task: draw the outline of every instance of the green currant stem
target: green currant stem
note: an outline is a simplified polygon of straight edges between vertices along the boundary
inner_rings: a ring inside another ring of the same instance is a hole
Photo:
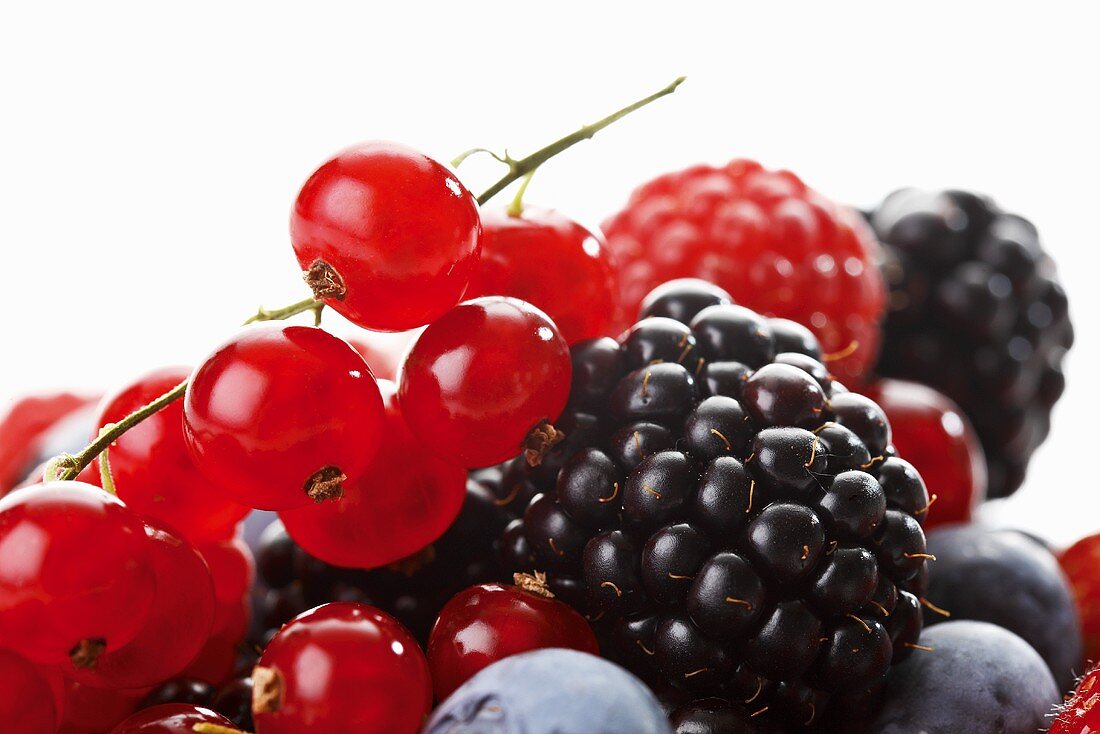
[[[582,127],[578,130],[521,159],[515,160],[506,157],[505,161],[509,167],[509,172],[486,190],[476,199],[482,206],[512,183],[533,171],[546,161],[580,142],[591,138],[598,132],[624,117],[658,99],[673,93],[686,77],[679,77],[666,87],[596,122]]]
[[[319,325],[321,313],[324,308],[324,303],[311,297],[282,308],[273,310],[266,310],[261,307],[256,313],[244,322],[245,325],[258,322],[284,320],[299,314],[312,311],[315,315],[315,322]]]
[[[101,484],[103,489],[113,495],[117,495],[117,491],[114,482],[110,466],[109,453],[109,448],[105,448],[99,457],[99,465]],[[101,434],[112,429],[114,424],[109,424],[101,430]]]
[[[97,439],[76,455],[64,455],[57,460],[56,469],[63,469],[55,478],[63,481],[72,480],[97,457],[128,430],[168,405],[184,396],[188,383],[184,381],[173,389],[132,413],[102,432]]]
[[[509,217],[521,217],[524,209],[523,204],[523,198],[536,170],[532,170],[527,174],[524,177],[513,200],[506,211]]]

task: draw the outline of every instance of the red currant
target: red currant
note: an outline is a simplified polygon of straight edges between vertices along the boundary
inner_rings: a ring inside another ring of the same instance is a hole
[[[484,668],[506,657],[541,648],[568,648],[599,655],[599,648],[594,634],[585,618],[565,603],[555,599],[545,584],[545,576],[516,574],[517,586],[486,584],[471,587],[457,594],[444,606],[429,638],[428,656],[437,700],[444,700],[463,683]]]
[[[62,722],[57,734],[106,734],[135,711],[139,702],[147,693],[149,689],[128,690],[124,689],[101,689],[85,685],[66,679]]]
[[[156,592],[144,626],[133,640],[118,649],[101,654],[92,668],[66,670],[74,679],[98,687],[123,688],[140,688],[158,684],[178,674],[190,663],[205,643],[213,626],[215,611],[214,589],[210,572],[201,555],[188,543],[163,530],[146,526],[151,559],[156,580]]]
[[[469,297],[488,295],[510,296],[524,300],[544,311],[554,321],[568,344],[611,334],[619,320],[619,287],[616,270],[602,235],[583,226],[554,210],[525,207],[521,215],[515,216],[501,210],[482,212],[483,230],[481,260],[468,292]]]
[[[205,545],[198,549],[209,567],[214,586],[215,606],[214,622],[209,638],[184,672],[184,676],[219,684],[232,675],[238,647],[248,630],[251,619],[250,593],[255,575],[255,564],[248,546],[239,538]]]
[[[976,434],[968,419],[957,405],[941,393],[918,383],[883,378],[863,391],[885,411],[892,429],[892,442],[898,452],[918,470],[936,499],[925,517],[918,517],[926,530],[940,525],[970,521],[973,512],[985,498],[987,477],[985,458]]]
[[[266,734],[300,734],[305,731],[326,732],[355,732],[359,734],[416,734],[431,706],[431,681],[426,659],[414,639],[396,620],[370,606],[349,602],[324,604],[297,617],[281,629],[267,646],[253,674],[254,687],[253,712],[257,731]]]
[[[1060,562],[1072,586],[1076,600],[1085,647],[1085,660],[1100,661],[1100,532],[1080,540],[1062,553]]]
[[[364,360],[345,342],[317,328],[297,326],[248,328],[214,352],[194,373],[184,404],[184,423],[192,456],[200,470],[234,500],[245,506],[264,509],[284,509],[340,497],[344,482],[361,477],[379,443],[383,411],[378,387]]]
[[[189,704],[164,704],[146,709],[131,716],[111,730],[111,734],[194,734],[194,726],[201,723],[216,724],[234,731],[238,731],[231,721],[210,709]]]
[[[211,486],[192,462],[184,436],[182,403],[176,401],[128,431],[111,445],[108,459],[118,495],[131,510],[161,526],[169,527],[195,544],[223,536],[248,513],[248,508],[234,502]],[[102,427],[118,421],[167,392],[188,377],[190,371],[182,368],[166,368],[146,375],[103,401],[96,426]]]
[[[533,464],[561,435],[547,424],[557,418],[567,402],[571,378],[571,365],[568,347],[549,318],[532,305],[513,298],[485,297],[463,303],[430,325],[413,344],[400,369],[399,403],[411,430],[431,451],[472,468],[498,464],[526,449]]]
[[[310,555],[337,566],[367,568],[382,566],[412,555],[438,539],[457,517],[466,494],[466,472],[463,467],[450,463],[432,454],[409,432],[396,399],[396,385],[387,381],[379,381],[386,408],[386,417],[381,447],[362,479],[351,487],[341,502],[317,505],[279,513],[287,532]]]
[[[291,238],[298,261],[316,295],[337,311],[363,328],[381,331],[401,331],[425,325],[446,312],[462,298],[477,262],[481,230],[476,201],[449,169],[418,152],[390,142],[369,142],[347,149],[321,166],[307,181],[296,199],[291,218]]]
[[[1100,730],[1100,666],[1096,666],[1082,678],[1074,692],[1061,709],[1047,734],[1097,734]]]
[[[51,734],[57,730],[58,720],[54,694],[49,683],[31,663],[15,653],[0,649],[0,719],[4,731],[13,734]]]
[[[0,496],[16,486],[26,477],[26,470],[34,461],[45,434],[60,421],[94,401],[89,398],[63,393],[62,394],[26,397],[13,404],[0,418]],[[39,478],[43,475],[39,470],[35,478]]]
[[[77,482],[52,482],[18,490],[0,500],[0,644],[36,661],[55,664],[70,660],[79,667],[91,666],[101,652],[117,650],[135,638],[145,623],[154,598],[155,582],[144,525],[119,500],[101,489]]]

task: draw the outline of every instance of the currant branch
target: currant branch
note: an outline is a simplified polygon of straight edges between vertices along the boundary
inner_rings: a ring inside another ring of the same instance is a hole
[[[666,87],[596,122],[582,127],[578,130],[552,143],[521,159],[516,160],[506,156],[505,161],[509,167],[508,173],[477,197],[478,204],[483,205],[513,182],[525,176],[537,168],[543,163],[578,143],[591,138],[598,132],[622,118],[660,98],[672,94],[687,77],[679,77]]]
[[[509,167],[508,173],[477,197],[478,204],[483,205],[515,181],[525,179],[510,210],[518,213],[522,208],[522,196],[535,170],[542,164],[578,143],[591,138],[598,132],[624,117],[660,98],[673,93],[686,77],[679,77],[666,87],[564,137],[521,159],[516,159],[505,153],[502,157],[484,148],[474,148],[458,156],[452,164],[457,166],[470,155],[485,152]],[[186,380],[170,391],[111,426],[105,427],[97,439],[76,455],[63,454],[51,460],[45,469],[45,480],[72,480],[115,441],[131,428],[185,395],[188,384]],[[313,312],[316,324],[320,325],[324,302],[311,297],[282,308],[270,310],[261,308],[244,322],[245,325],[258,322],[284,320],[302,313]]]
[[[73,479],[110,445],[127,431],[173,402],[184,396],[188,383],[184,381],[173,389],[146,405],[130,414],[101,433],[98,438],[76,455],[65,454],[51,461],[46,470],[46,480],[55,479],[65,481]]]

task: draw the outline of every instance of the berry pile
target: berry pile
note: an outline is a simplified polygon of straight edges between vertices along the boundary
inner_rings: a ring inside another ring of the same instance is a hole
[[[0,421],[0,729],[6,734],[478,734],[748,734],[975,730],[1030,734],[1050,715],[1059,734],[1095,729],[1096,673],[1088,675],[1062,710],[1051,706],[1096,642],[1097,536],[1084,540],[1060,558],[1030,537],[966,525],[925,535],[926,518],[965,522],[984,495],[985,467],[967,418],[952,401],[925,385],[865,377],[877,348],[885,292],[874,243],[862,221],[786,173],[743,161],[663,176],[644,186],[608,225],[609,241],[557,211],[522,204],[531,177],[546,160],[677,87],[679,81],[522,159],[492,154],[508,172],[476,198],[449,167],[401,145],[373,141],[345,150],[318,168],[299,191],[291,219],[291,242],[312,297],[278,310],[260,310],[193,369],[165,368],[130,380],[95,407],[74,395],[25,400]],[[967,378],[990,403],[976,418],[1000,495],[1045,432],[1046,413],[1061,389],[1060,360],[1071,339],[1064,301],[1030,227],[978,200],[948,193],[932,216],[893,196],[872,218],[912,266],[907,280],[939,289],[905,325],[909,345],[930,340],[941,357],[980,331]],[[344,341],[320,325],[328,308],[365,330]],[[498,212],[481,206],[522,178],[512,205]],[[313,326],[253,322],[278,322],[312,313]],[[639,321],[621,331],[623,313],[640,313]],[[70,454],[74,428],[88,445]]]
[[[1011,495],[1022,484],[1030,456],[1049,433],[1051,410],[1065,388],[1062,360],[1074,341],[1066,294],[1056,279],[1054,263],[1043,250],[1035,227],[1022,217],[1002,211],[990,199],[962,191],[929,192],[905,188],[887,197],[868,217],[889,256],[884,271],[891,292],[879,370],[884,375],[915,380],[937,388],[959,404],[973,422],[985,450],[989,471],[989,497],[996,498]]]
[[[531,499],[520,525],[506,533],[505,547],[521,570],[547,572],[591,618],[605,638],[605,651],[645,679],[688,691],[700,698],[715,697],[744,704],[750,712],[801,727],[826,716],[833,698],[840,709],[881,684],[891,663],[907,656],[920,635],[927,554],[921,524],[930,500],[919,474],[893,451],[888,420],[877,404],[840,386],[822,363],[818,342],[805,328],[733,305],[721,289],[696,281],[672,281],[644,298],[640,320],[617,341],[603,339],[574,346],[574,381],[567,421],[589,429],[567,444],[558,476],[531,479],[543,491]]]

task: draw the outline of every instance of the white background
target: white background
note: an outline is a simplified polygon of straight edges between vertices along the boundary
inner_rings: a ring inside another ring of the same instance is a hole
[[[0,411],[18,394],[62,387],[103,390],[163,363],[195,363],[258,306],[280,306],[306,295],[287,239],[287,213],[298,186],[330,153],[363,138],[397,139],[444,161],[475,144],[524,153],[687,73],[680,91],[564,155],[538,174],[527,196],[595,224],[619,206],[634,185],[664,170],[743,155],[792,170],[833,198],[863,205],[904,184],[984,190],[1035,221],[1061,267],[1078,329],[1067,394],[1059,406],[1052,436],[1033,463],[1027,487],[995,515],[1065,542],[1100,528],[1095,389],[1088,389],[1100,357],[1096,272],[1098,143],[1096,27],[1080,2],[1008,3],[999,2],[847,3],[526,3],[512,2],[415,3],[140,2],[4,3],[0,16],[0,302],[5,318],[0,366]],[[476,192],[498,173],[479,161],[461,171]]]

